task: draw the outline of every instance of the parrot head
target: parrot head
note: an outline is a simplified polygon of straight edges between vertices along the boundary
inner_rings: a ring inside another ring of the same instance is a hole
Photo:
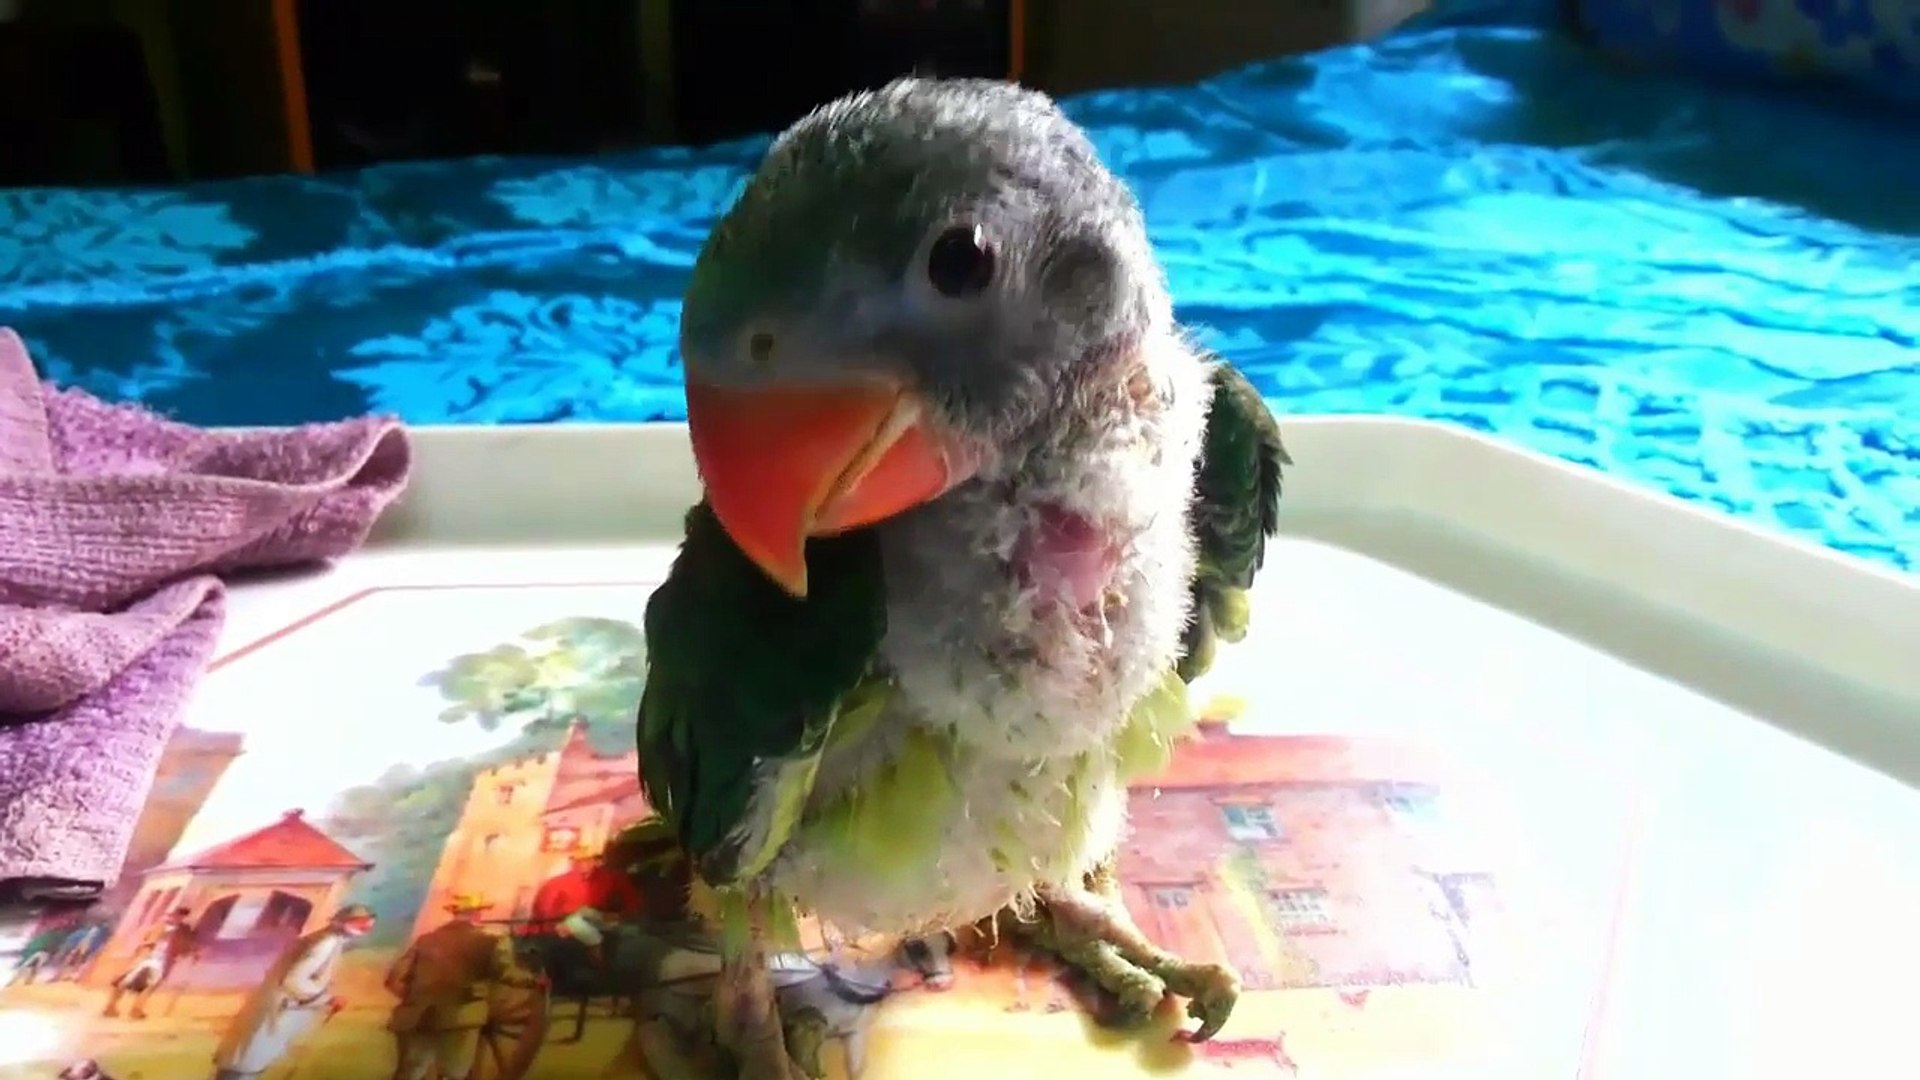
[[[707,501],[736,546],[796,598],[806,595],[806,540],[875,524],[935,499],[963,483],[1014,467],[1071,417],[1105,358],[1120,354],[1171,307],[1134,198],[1100,162],[1090,141],[1045,95],[993,81],[904,79],[821,106],[780,136],[734,205],[719,221],[696,261],[683,305],[681,332],[690,436]]]

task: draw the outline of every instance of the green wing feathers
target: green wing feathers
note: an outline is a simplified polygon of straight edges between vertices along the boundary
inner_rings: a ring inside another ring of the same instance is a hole
[[[792,833],[807,799],[823,748],[838,716],[855,702],[869,704],[877,688],[870,674],[885,627],[885,603],[877,542],[865,531],[809,543],[809,597],[798,601],[778,588],[736,548],[705,502],[689,512],[685,539],[665,583],[650,598],[644,619],[649,671],[639,710],[637,737],[643,789],[708,883],[722,885],[749,879],[766,868]]]
[[[1210,669],[1218,642],[1243,638],[1248,624],[1248,591],[1264,561],[1266,541],[1276,532],[1283,466],[1292,464],[1283,446],[1277,420],[1254,386],[1235,368],[1222,362],[1214,368],[1212,400],[1192,506],[1192,526],[1199,563],[1192,587],[1193,616],[1185,636],[1178,673],[1188,683]]]

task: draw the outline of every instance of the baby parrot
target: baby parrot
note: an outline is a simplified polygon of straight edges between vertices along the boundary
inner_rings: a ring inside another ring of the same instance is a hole
[[[905,79],[819,107],[782,135],[699,254],[685,298],[681,332],[691,444],[704,489],[669,575],[645,609],[649,672],[637,724],[644,790],[695,866],[694,904],[722,930],[726,960],[715,1020],[743,1080],[797,1080],[765,963],[804,912],[846,932],[909,936],[982,921],[1025,934],[1089,976],[1142,1020],[1170,993],[1186,999],[1204,1040],[1224,1023],[1239,991],[1232,971],[1168,954],[1135,928],[1114,886],[1112,863],[1124,828],[1128,784],[1159,769],[1191,721],[1184,685],[1208,667],[1216,642],[1244,634],[1250,585],[1275,527],[1285,453],[1274,417],[1240,373],[1199,353],[1180,330],[1136,200],[1102,164],[1089,140],[1044,94],[994,81]]]

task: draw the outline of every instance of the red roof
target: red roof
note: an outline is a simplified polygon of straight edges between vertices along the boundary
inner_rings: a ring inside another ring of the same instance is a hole
[[[320,869],[365,870],[371,865],[305,820],[303,811],[296,809],[288,811],[275,823],[207,849],[187,858],[172,860],[165,865],[165,869]]]
[[[1436,748],[1396,739],[1315,735],[1243,735],[1231,733],[1219,722],[1201,722],[1193,736],[1178,741],[1170,765],[1158,775],[1135,782],[1136,789],[1220,787],[1298,783],[1381,782],[1441,782],[1458,768]]]
[[[637,756],[637,751],[629,749],[623,752],[602,752],[595,749],[588,735],[585,721],[577,718],[570,722],[566,735],[558,751],[564,760],[581,764],[620,762]]]

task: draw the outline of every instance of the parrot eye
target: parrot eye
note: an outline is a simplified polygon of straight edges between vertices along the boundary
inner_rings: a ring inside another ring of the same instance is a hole
[[[994,249],[979,226],[957,226],[948,229],[936,238],[928,254],[927,269],[928,280],[938,292],[950,298],[960,298],[979,294],[991,284],[996,267]]]

